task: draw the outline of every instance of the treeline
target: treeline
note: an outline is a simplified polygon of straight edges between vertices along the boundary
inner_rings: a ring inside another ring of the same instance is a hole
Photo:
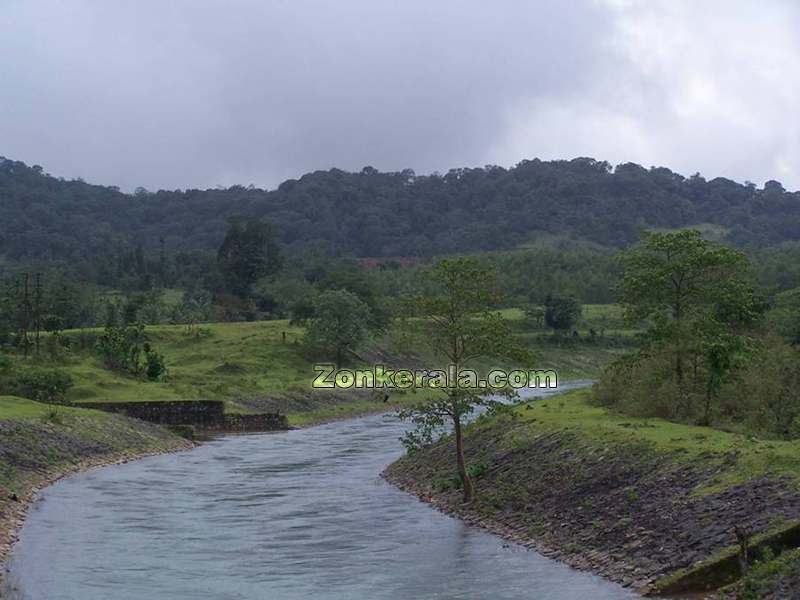
[[[0,254],[13,261],[51,260],[71,262],[93,280],[106,281],[141,268],[119,262],[139,246],[146,255],[157,256],[163,246],[175,262],[191,268],[202,254],[215,251],[224,235],[230,215],[270,221],[287,256],[315,253],[338,256],[375,257],[425,257],[445,254],[510,249],[545,234],[566,235],[616,249],[634,243],[643,228],[675,228],[702,223],[717,225],[723,240],[738,246],[764,247],[800,239],[800,194],[787,192],[778,182],[770,181],[762,189],[721,178],[685,177],[662,167],[648,169],[629,163],[612,168],[609,163],[588,158],[565,161],[526,160],[509,169],[493,166],[420,176],[409,170],[383,173],[368,167],[356,174],[334,169],[306,174],[271,191],[241,186],[220,189],[123,193],[119,189],[50,177],[39,167],[0,158]]]
[[[30,265],[0,267],[0,324],[5,332],[17,330],[23,311],[22,289],[26,273],[33,293],[34,278],[39,272],[41,280],[42,327],[49,331],[121,323],[187,323],[288,318],[300,323],[312,313],[315,296],[322,292],[342,289],[355,293],[381,321],[393,311],[398,297],[421,291],[427,280],[420,275],[433,262],[431,258],[404,264],[389,258],[366,263],[357,259],[317,254],[286,256],[274,229],[256,221],[252,233],[257,241],[251,258],[244,257],[241,267],[219,259],[224,239],[217,250],[171,256],[158,245],[147,254],[140,246],[113,257],[101,256],[98,261],[111,265],[108,278],[95,281],[76,267],[36,261]],[[475,255],[476,261],[495,272],[501,306],[525,308],[544,305],[548,297],[574,298],[583,304],[605,304],[617,301],[616,289],[621,275],[619,252],[579,243],[560,249],[545,245],[519,250]],[[766,300],[778,310],[790,303],[800,285],[800,244],[787,245],[745,252],[749,258],[748,279],[761,290]],[[772,319],[781,331],[790,326],[781,321],[779,310]],[[250,268],[253,278],[237,281],[235,271],[245,278]],[[247,225],[241,222],[228,233],[237,231]],[[258,264],[269,265],[264,272],[258,271]],[[261,255],[257,244],[263,244]]]

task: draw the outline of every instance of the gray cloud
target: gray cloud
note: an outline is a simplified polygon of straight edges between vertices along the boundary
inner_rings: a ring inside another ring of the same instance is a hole
[[[791,0],[759,3],[602,0],[523,2],[343,0],[335,3],[300,0],[45,1],[6,0],[0,8],[0,154],[44,166],[51,173],[124,187],[172,188],[254,183],[266,188],[309,170],[328,167],[433,170],[492,163],[511,165],[524,158],[569,158],[585,154],[614,162],[630,161],[759,182],[777,177],[793,188],[800,187],[800,83],[798,31],[800,10]]]

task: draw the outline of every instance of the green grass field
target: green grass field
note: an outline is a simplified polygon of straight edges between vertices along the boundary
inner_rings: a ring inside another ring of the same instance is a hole
[[[76,386],[69,392],[68,399],[76,401],[135,401],[189,399],[219,399],[234,400],[238,397],[261,395],[300,386],[308,386],[312,373],[308,362],[299,351],[298,342],[303,332],[284,321],[208,324],[197,327],[190,333],[185,326],[162,325],[146,327],[149,342],[164,356],[169,373],[164,382],[150,382],[107,370],[92,350],[93,340],[101,331],[92,330],[64,332],[74,350],[66,354],[58,366],[71,374]],[[287,336],[284,344],[283,333]]]
[[[72,376],[74,383],[67,396],[70,401],[87,402],[218,399],[227,401],[229,411],[252,412],[243,400],[261,398],[293,392],[310,392],[314,374],[311,362],[302,350],[303,329],[282,320],[274,321],[202,324],[191,329],[181,325],[147,326],[146,331],[149,343],[164,356],[169,374],[163,381],[153,382],[107,369],[93,349],[102,329],[69,330],[63,333],[69,348],[54,355],[43,352],[41,366],[61,368]],[[557,338],[546,330],[532,329],[519,309],[507,309],[502,312],[510,320],[518,339],[535,350],[537,364],[528,367],[556,369],[563,380],[598,376],[602,366],[626,350],[626,345],[619,343],[619,336],[608,335],[592,343],[585,334],[579,341],[569,337]],[[425,348],[426,328],[419,322],[411,325],[401,345],[398,341],[399,333],[394,331],[381,340],[373,341],[363,353],[365,364],[377,356],[416,357],[417,364],[438,367]],[[295,414],[289,409],[290,420],[295,424],[302,424],[376,409],[374,403],[364,398],[354,398],[349,401],[303,409],[307,414]],[[587,305],[584,309],[586,328],[601,319],[612,321],[621,319],[618,307]],[[520,367],[483,361],[479,368]],[[415,401],[423,396],[396,397],[398,401]],[[402,364],[406,358],[399,358],[394,364]]]
[[[13,396],[0,396],[0,420],[15,419],[39,419],[46,418],[48,414],[54,410],[69,413],[79,411],[79,409],[64,407],[60,407],[54,408],[48,405],[30,400]]]

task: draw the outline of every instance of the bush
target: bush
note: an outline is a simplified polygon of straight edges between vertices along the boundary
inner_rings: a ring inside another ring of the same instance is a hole
[[[117,371],[127,371],[133,374],[139,374],[140,368],[141,343],[144,337],[144,327],[140,325],[130,326],[126,325],[120,326],[111,325],[105,328],[104,332],[97,341],[96,348],[107,368]]]
[[[145,339],[144,325],[108,326],[97,341],[96,348],[107,368],[120,372],[126,372],[136,376],[143,375],[153,381],[163,379],[167,371],[163,355],[155,351]]]
[[[785,439],[800,439],[800,352],[785,342],[776,338],[770,338],[764,342],[762,350],[748,366],[737,385],[724,389],[722,395],[721,412],[728,420],[745,423],[751,431],[763,433]]]
[[[73,385],[73,379],[68,373],[55,369],[28,369],[7,377],[2,382],[2,389],[4,394],[19,396],[41,402],[52,404],[71,404],[66,399],[67,392]]]
[[[668,419],[676,419],[678,405],[676,400],[679,395],[677,387],[672,380],[671,364],[668,358],[658,353],[647,354],[643,353],[632,353],[619,359],[606,368],[600,381],[594,386],[593,403],[636,417],[658,417]]]
[[[560,332],[572,329],[576,324],[581,315],[582,309],[580,302],[575,297],[556,297],[548,295],[545,301],[544,314],[545,323],[555,331]]]
[[[145,359],[145,365],[144,372],[147,378],[152,381],[157,381],[163,379],[166,375],[167,371],[163,355],[152,349],[149,344],[145,343],[144,345]]]
[[[721,387],[711,406],[710,420],[726,427],[735,425],[752,433],[788,440],[800,438],[800,351],[779,337],[773,336],[760,340],[754,353]],[[635,417],[658,417],[692,423],[712,424],[704,421],[704,404],[707,400],[705,382],[708,376],[708,368],[701,363],[689,363],[683,393],[679,390],[672,377],[674,358],[667,349],[628,355],[607,367],[600,381],[594,386],[593,403]]]
[[[62,414],[57,407],[50,408],[40,417],[42,422],[52,424],[59,425],[63,424],[64,420]]]

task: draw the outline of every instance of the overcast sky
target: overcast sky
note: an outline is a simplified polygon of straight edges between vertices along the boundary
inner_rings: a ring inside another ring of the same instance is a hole
[[[777,178],[790,190],[800,187],[800,3],[793,0],[578,0],[574,1],[398,0],[127,0],[0,0],[0,155],[42,166],[51,174],[133,189],[208,187],[238,183],[270,188],[310,170],[336,167],[357,171],[367,164],[382,170],[415,169],[418,173],[489,164],[512,165],[526,158],[570,158],[587,155],[614,163],[629,161],[758,183]]]

